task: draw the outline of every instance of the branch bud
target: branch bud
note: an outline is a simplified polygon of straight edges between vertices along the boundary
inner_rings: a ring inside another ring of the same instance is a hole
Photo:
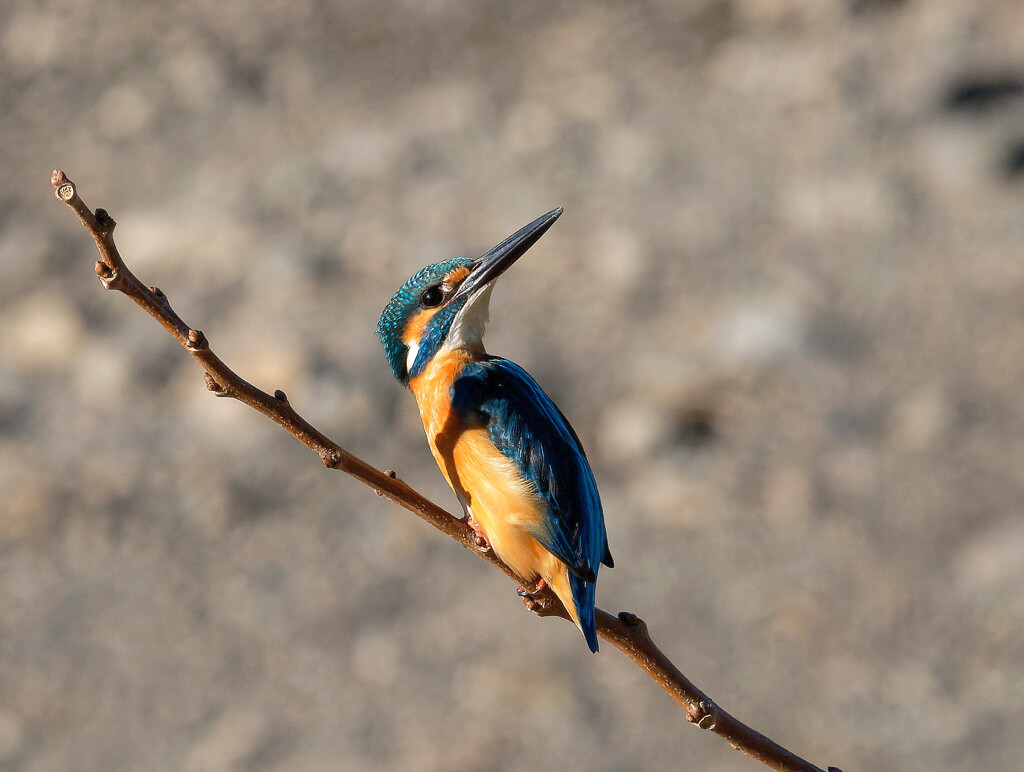
[[[106,210],[98,207],[95,211],[95,216],[100,227],[108,233],[113,230],[116,223]]]
[[[204,348],[207,346],[207,340],[201,330],[190,329],[188,333],[186,347],[192,350],[196,350]]]
[[[219,396],[225,396],[225,392],[223,386],[218,382],[215,379],[208,371],[204,375],[205,384],[208,390]]]

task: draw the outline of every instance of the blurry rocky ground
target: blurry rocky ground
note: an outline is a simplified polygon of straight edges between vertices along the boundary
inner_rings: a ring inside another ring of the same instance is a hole
[[[1018,770],[1024,750],[1024,6],[1018,0],[599,2],[80,2],[12,2],[0,16],[0,770],[760,769],[696,728],[646,676],[609,647],[594,657],[569,625],[527,615],[508,580],[419,521],[335,472],[265,419],[206,393],[197,366],[140,310],[96,284],[92,241],[50,191],[49,172],[59,166],[117,220],[121,252],[245,376],[267,389],[283,388],[300,411],[351,450],[456,509],[428,453],[411,396],[391,379],[372,329],[394,289],[420,265],[454,254],[477,254],[540,213],[561,204],[567,213],[494,292],[489,348],[526,365],[569,415],[585,442],[601,485],[617,569],[601,573],[599,605],[638,612],[682,669],[737,715],[806,757],[852,770]]]

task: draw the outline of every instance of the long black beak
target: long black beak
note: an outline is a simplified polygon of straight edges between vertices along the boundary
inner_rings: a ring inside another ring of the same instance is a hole
[[[481,289],[498,277],[520,257],[546,232],[562,213],[563,209],[559,207],[538,218],[505,239],[473,262],[469,276],[464,281],[454,297],[470,295]]]

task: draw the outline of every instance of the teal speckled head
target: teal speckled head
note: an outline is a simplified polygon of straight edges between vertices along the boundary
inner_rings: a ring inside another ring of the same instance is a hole
[[[464,257],[457,257],[425,267],[409,278],[395,294],[380,318],[376,331],[383,344],[388,363],[396,379],[406,384],[415,373],[410,372],[426,338],[435,345],[431,357],[438,350],[448,333],[456,313],[464,307],[467,298],[463,297],[459,303],[450,302],[439,311],[446,296],[452,295],[470,271],[473,261]],[[409,357],[410,344],[417,347],[416,357]],[[441,310],[447,311],[438,319]]]
[[[445,346],[483,352],[482,337],[487,318],[489,296],[495,280],[537,241],[563,211],[558,208],[537,219],[507,238],[476,260],[464,257],[457,257],[425,267],[409,278],[395,294],[380,318],[376,331],[383,344],[388,363],[395,377],[405,385],[424,370],[431,360]]]

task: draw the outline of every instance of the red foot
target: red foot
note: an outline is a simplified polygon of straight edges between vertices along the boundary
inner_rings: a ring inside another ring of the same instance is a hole
[[[484,532],[482,527],[470,515],[466,521],[473,531],[475,535],[473,540],[477,548],[482,552],[487,552],[491,550],[491,545]]]
[[[521,586],[517,589],[517,593],[524,598],[530,598],[541,592],[549,586],[547,584],[543,578],[539,578],[532,586],[527,587]]]

